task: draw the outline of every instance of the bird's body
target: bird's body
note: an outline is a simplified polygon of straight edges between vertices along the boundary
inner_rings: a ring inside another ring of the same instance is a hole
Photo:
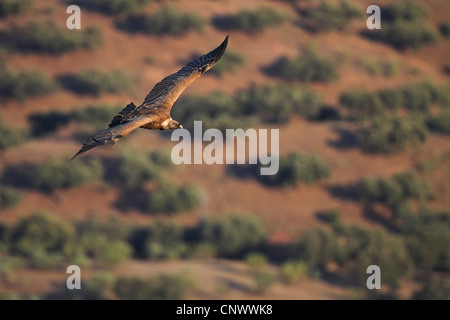
[[[154,87],[146,97],[141,105],[137,106],[133,103],[129,104],[113,118],[108,128],[94,134],[85,142],[80,150],[74,155],[73,159],[93,148],[100,145],[113,144],[137,128],[141,128],[153,130],[166,130],[182,128],[181,124],[171,118],[170,112],[173,105],[181,94],[189,85],[200,77],[217,63],[225,51],[228,41],[228,35],[220,46],[214,50],[192,61],[177,72],[168,76],[155,85]]]

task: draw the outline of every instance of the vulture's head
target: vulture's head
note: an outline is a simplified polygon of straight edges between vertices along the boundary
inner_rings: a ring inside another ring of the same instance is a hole
[[[183,129],[183,126],[178,122],[174,120],[171,120],[168,124],[168,128],[173,130],[176,129]]]

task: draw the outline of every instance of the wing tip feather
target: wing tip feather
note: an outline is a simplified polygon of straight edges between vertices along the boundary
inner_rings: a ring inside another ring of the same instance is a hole
[[[214,52],[214,56],[213,57],[216,61],[216,62],[221,58],[225,51],[227,47],[228,43],[229,35],[227,35],[224,40],[213,52]]]

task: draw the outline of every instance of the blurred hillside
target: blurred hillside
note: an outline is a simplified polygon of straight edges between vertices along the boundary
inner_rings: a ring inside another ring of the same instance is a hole
[[[450,299],[450,8],[445,0],[415,1],[378,1],[382,14],[382,30],[368,30],[366,9],[374,1],[256,0],[166,0],[78,0],[4,0],[0,7],[0,299],[59,298],[110,299],[378,299]],[[202,120],[205,128],[271,128],[280,130],[280,171],[275,177],[258,176],[259,165],[174,165],[171,161],[171,133],[137,130],[114,146],[97,148],[74,161],[70,161],[85,139],[108,124],[111,118],[131,101],[139,105],[157,81],[181,68],[186,62],[217,47],[229,33],[228,49],[219,64],[185,90],[172,109],[172,116],[191,131],[195,120]],[[65,289],[65,268],[73,263],[82,266],[84,289],[78,293]],[[375,292],[366,289],[366,268],[373,263],[382,269],[382,290]],[[72,3],[81,7],[81,30],[66,29],[67,8]]]

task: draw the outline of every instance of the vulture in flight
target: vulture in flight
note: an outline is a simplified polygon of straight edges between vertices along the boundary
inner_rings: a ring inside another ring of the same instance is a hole
[[[86,141],[78,152],[73,156],[72,160],[91,149],[101,145],[112,145],[135,129],[140,128],[153,130],[157,129],[164,130],[183,128],[181,124],[171,118],[170,112],[173,105],[182,92],[193,82],[217,63],[222,56],[226,49],[228,41],[228,35],[219,47],[208,53],[192,61],[175,73],[168,76],[154,86],[141,105],[137,106],[132,102],[129,104],[113,118],[107,129],[105,129],[94,134]]]

